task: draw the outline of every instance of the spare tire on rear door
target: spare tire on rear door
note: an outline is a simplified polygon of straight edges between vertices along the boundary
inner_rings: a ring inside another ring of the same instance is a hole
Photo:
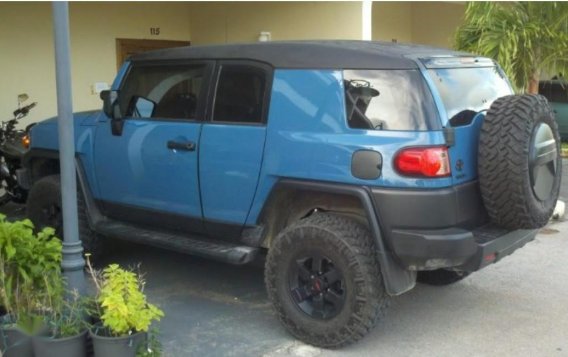
[[[481,192],[486,209],[493,222],[503,227],[511,229],[524,229],[539,228],[545,225],[551,216],[559,194],[561,173],[560,140],[557,126],[552,110],[544,97],[539,95],[513,95],[500,98],[493,103],[488,111],[481,129],[478,156],[478,171]]]

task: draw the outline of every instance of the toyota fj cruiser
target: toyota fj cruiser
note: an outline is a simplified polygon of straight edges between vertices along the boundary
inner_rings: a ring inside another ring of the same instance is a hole
[[[349,344],[363,337],[381,317],[391,297],[411,290],[417,281],[447,285],[505,257],[534,238],[538,229],[547,223],[558,196],[560,180],[559,137],[553,114],[545,98],[538,95],[514,95],[506,76],[494,61],[465,53],[419,46],[357,41],[289,42],[176,48],[135,55],[120,70],[111,90],[102,94],[103,110],[75,114],[76,163],[79,186],[80,234],[86,251],[97,253],[99,236],[130,240],[238,264],[250,263],[259,253],[267,252],[265,274],[267,292],[281,321],[291,334],[313,345],[332,348]],[[31,129],[31,146],[19,175],[21,184],[29,188],[27,214],[37,225],[61,227],[57,121],[52,117]]]

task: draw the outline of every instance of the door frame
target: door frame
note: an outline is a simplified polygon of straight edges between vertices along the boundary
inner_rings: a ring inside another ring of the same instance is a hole
[[[123,49],[128,46],[137,47],[142,47],[151,48],[156,50],[176,47],[191,46],[191,41],[169,40],[145,39],[138,39],[116,38],[116,47],[117,67],[120,71],[120,69],[127,57],[124,53]]]

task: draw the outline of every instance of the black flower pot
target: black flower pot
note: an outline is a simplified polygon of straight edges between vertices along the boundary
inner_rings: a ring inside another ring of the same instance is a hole
[[[87,342],[87,329],[81,333],[74,336],[62,338],[56,338],[44,336],[37,336],[33,337],[33,349],[36,357],[59,357],[63,356],[68,357],[86,357],[87,353],[86,340]]]
[[[96,357],[135,357],[140,346],[145,344],[147,339],[147,332],[140,332],[130,335],[122,337],[110,337],[105,333],[104,329],[94,327],[94,329],[89,331],[89,333],[93,343],[94,355]]]
[[[32,338],[31,336],[13,325],[7,324],[2,324],[0,327],[0,349],[2,357],[33,357],[34,355],[33,351]]]

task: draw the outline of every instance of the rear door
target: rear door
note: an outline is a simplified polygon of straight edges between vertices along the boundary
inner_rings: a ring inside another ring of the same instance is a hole
[[[441,114],[443,126],[453,128],[455,144],[449,148],[449,152],[452,169],[452,179],[455,185],[477,179],[477,159],[479,135],[485,114],[495,99],[508,95],[513,94],[510,84],[501,69],[495,66],[492,61],[478,61],[479,65],[472,64],[470,65],[456,66],[455,59],[451,59],[451,65],[445,64],[443,60],[437,59],[427,71],[435,93],[435,98],[442,102],[443,110]]]
[[[199,174],[204,221],[207,232],[212,235],[230,239],[238,236],[245,222],[256,191],[261,167],[265,141],[269,91],[271,87],[272,69],[266,65],[250,61],[220,61],[217,66],[215,84],[209,119],[203,126],[200,140],[199,163]]]

